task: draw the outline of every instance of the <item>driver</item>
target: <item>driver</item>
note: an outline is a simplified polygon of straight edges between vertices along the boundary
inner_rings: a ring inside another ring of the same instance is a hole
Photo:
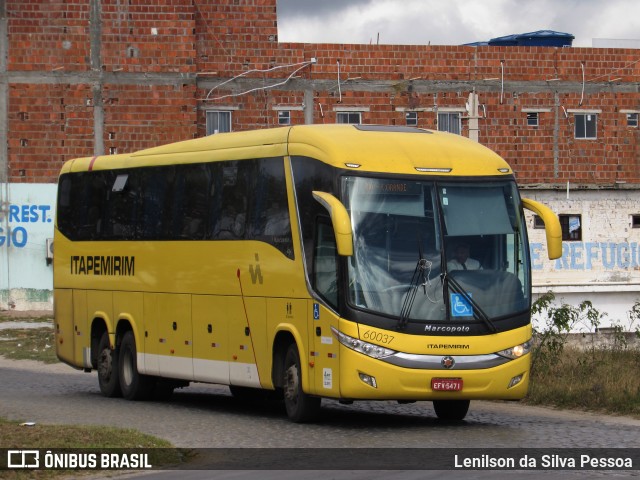
[[[469,257],[470,251],[469,243],[461,242],[454,247],[454,256],[447,264],[448,270],[480,270],[482,267],[479,261]]]

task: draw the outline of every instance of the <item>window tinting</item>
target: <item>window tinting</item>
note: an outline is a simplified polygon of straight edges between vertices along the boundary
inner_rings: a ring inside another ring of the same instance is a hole
[[[60,232],[72,240],[258,240],[271,244],[289,257],[294,258],[283,163],[282,157],[265,159],[141,168],[116,171],[99,171],[64,174],[60,180],[58,203],[58,227]]]
[[[337,247],[334,232],[328,217],[323,218],[319,217],[316,227],[316,236],[313,275],[313,288],[331,305],[337,308],[338,302],[337,274],[338,264]]]
[[[470,235],[509,234],[514,232],[514,213],[508,209],[513,205],[513,201],[510,197],[510,189],[500,186],[493,186],[479,187],[472,189],[451,185],[440,188],[441,201],[447,235],[455,236],[460,235]]]
[[[305,258],[308,272],[313,272],[313,265],[312,261],[314,236],[317,218],[326,216],[327,211],[320,203],[313,198],[312,191],[316,190],[326,192],[338,197],[334,182],[338,172],[328,165],[316,160],[306,157],[293,157],[291,158],[298,211],[301,212],[300,220]]]

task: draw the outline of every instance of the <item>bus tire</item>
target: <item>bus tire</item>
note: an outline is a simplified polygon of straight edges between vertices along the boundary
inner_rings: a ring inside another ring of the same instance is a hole
[[[140,374],[137,368],[137,355],[134,335],[132,331],[127,331],[124,335],[120,344],[119,361],[118,360],[120,385],[123,397],[129,400],[141,400],[149,398],[153,391],[155,385],[155,381],[154,377]]]
[[[320,397],[313,397],[303,392],[302,385],[302,376],[300,359],[298,350],[295,344],[291,344],[288,348],[287,352],[285,356],[283,374],[283,388],[285,408],[289,419],[296,423],[302,423],[311,421],[317,417],[320,411],[321,401]]]
[[[469,409],[470,401],[468,400],[434,400],[433,403],[434,410],[438,418],[442,420],[453,421],[460,421],[464,419]]]
[[[121,392],[118,373],[118,361],[119,351],[116,349],[111,349],[108,333],[105,331],[102,335],[98,344],[97,361],[98,382],[102,394],[107,397],[117,397],[121,396]]]

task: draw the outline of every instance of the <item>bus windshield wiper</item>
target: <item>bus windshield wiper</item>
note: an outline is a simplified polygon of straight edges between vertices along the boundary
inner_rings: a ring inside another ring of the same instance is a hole
[[[420,235],[418,235],[418,248],[419,258],[406,294],[405,295],[396,329],[401,330],[406,327],[415,299],[417,292],[419,286],[423,286],[425,295],[428,279],[425,272],[431,269],[432,262],[424,258],[423,255]]]
[[[473,316],[483,321],[491,333],[496,333],[497,329],[489,317],[478,304],[464,289],[457,280],[447,273],[443,273],[443,278],[444,284],[455,293],[461,295],[468,303],[472,308]]]

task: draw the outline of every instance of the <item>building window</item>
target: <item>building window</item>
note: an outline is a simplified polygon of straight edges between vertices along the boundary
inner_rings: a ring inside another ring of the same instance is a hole
[[[278,116],[278,124],[281,125],[290,125],[291,121],[291,112],[288,110],[281,110],[277,112]]]
[[[534,127],[538,127],[539,125],[539,113],[537,112],[529,112],[525,115],[527,115],[527,126]]]
[[[640,228],[640,214],[635,214],[631,215],[631,227],[634,228]]]
[[[456,134],[461,134],[461,116],[459,112],[439,112],[437,121],[438,125],[438,130]]]
[[[543,220],[542,217],[538,216],[539,215],[534,215],[534,219],[533,226],[534,229],[545,229],[545,225]]]
[[[562,241],[578,241],[582,240],[581,223],[581,215],[559,215],[559,219],[562,231]]]
[[[361,124],[361,112],[336,112],[336,123],[343,124]]]
[[[418,113],[414,111],[409,111],[411,112],[405,112],[406,125],[409,126],[417,126],[418,124]]]
[[[632,127],[638,127],[638,120],[639,114],[637,113],[628,113],[626,114],[627,122],[627,126]]]
[[[206,111],[206,134],[209,135],[218,133],[231,132],[231,111]]]
[[[592,113],[584,114],[580,114],[576,113],[574,119],[575,117],[575,139],[597,139],[597,114]]]

